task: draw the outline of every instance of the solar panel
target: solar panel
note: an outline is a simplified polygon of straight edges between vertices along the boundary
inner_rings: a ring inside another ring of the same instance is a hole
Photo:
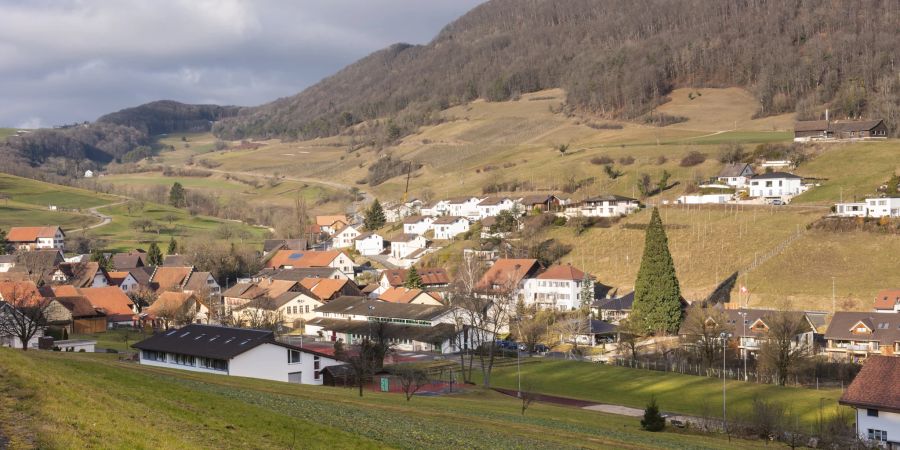
[[[293,254],[289,255],[288,259],[294,260],[299,259],[303,257],[303,253],[291,253]]]

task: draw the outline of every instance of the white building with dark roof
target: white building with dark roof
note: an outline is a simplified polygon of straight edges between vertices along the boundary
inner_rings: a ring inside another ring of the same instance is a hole
[[[750,179],[749,192],[749,197],[755,197],[788,201],[793,197],[805,191],[802,181],[802,177],[790,173],[782,172],[771,172],[754,176]]]

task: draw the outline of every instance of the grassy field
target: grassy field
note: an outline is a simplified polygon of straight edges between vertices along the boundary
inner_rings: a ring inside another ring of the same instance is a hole
[[[1,201],[0,206],[0,229],[8,230],[9,227],[22,226],[59,225],[65,230],[79,229],[83,226],[97,223],[99,219],[86,214],[64,211],[52,211],[44,207],[11,201]]]
[[[17,130],[14,128],[0,128],[0,139],[4,139],[9,136],[15,134]]]
[[[45,207],[52,205],[62,209],[69,209],[78,210],[116,202],[118,198],[81,189],[51,184],[25,178],[0,173],[0,192],[9,196],[11,200],[16,202]]]
[[[722,384],[720,379],[572,361],[546,361],[521,365],[521,376],[523,385],[530,384],[539,392],[572,398],[643,408],[652,396],[656,397],[662,411],[698,416],[721,417],[721,402]],[[748,414],[751,410],[754,397],[781,402],[807,426],[813,426],[819,415],[820,398],[826,400],[824,413],[829,416],[835,413],[835,406],[841,394],[841,389],[827,389],[817,390],[750,383],[728,380],[727,385],[727,404],[733,418]],[[491,380],[497,386],[515,389],[518,383],[515,364],[496,369]]]
[[[703,449],[726,448],[762,448],[763,443],[687,434],[673,431],[654,433],[640,431],[638,419],[534,403],[523,417],[518,400],[476,388],[465,394],[440,397],[417,397],[407,403],[402,395],[368,392],[361,399],[353,389],[305,386],[145,367],[101,355],[29,352],[0,348],[0,432],[12,441],[11,448],[75,448],[386,448],[682,448]]]

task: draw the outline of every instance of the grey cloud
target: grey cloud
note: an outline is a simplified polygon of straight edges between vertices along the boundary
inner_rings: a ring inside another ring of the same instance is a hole
[[[105,113],[157,99],[172,99],[185,102],[254,105],[293,94],[359,58],[395,42],[426,43],[445,25],[483,0],[357,0],[251,1],[143,0],[45,1],[27,2],[0,0],[0,81],[5,87],[0,95],[0,126],[45,126],[93,119]]]

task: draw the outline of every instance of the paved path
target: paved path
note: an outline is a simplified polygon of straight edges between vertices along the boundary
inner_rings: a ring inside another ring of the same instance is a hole
[[[130,200],[124,200],[117,202],[113,203],[94,207],[88,209],[88,212],[92,215],[100,219],[100,222],[82,229],[83,230],[92,229],[107,225],[107,224],[111,223],[112,218],[108,215],[102,213],[98,211],[98,209],[120,205],[128,202]]]

